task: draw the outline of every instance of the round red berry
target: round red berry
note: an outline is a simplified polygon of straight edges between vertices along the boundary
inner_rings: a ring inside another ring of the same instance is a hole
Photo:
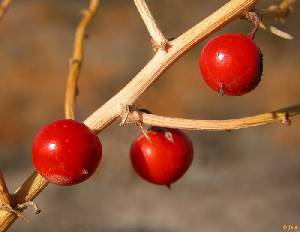
[[[171,183],[173,183],[183,176],[189,167],[193,159],[193,148],[191,140],[181,131],[177,129],[151,127],[147,132],[147,138],[143,133],[132,143],[130,153],[132,165],[137,173],[146,180],[154,184],[161,185],[165,185],[169,187]]]
[[[73,185],[84,181],[90,177],[94,173],[100,162],[102,157],[102,146],[97,136],[86,126],[82,123],[68,119],[58,120],[47,125],[40,130],[34,139],[32,146],[32,158],[34,166],[40,174],[50,182],[60,185]]]
[[[250,37],[240,34],[223,34],[209,41],[203,48],[200,54],[199,64],[202,75],[207,84],[213,89],[218,92],[233,96],[237,96],[245,94],[254,89],[258,84],[260,82],[263,69],[262,53]]]

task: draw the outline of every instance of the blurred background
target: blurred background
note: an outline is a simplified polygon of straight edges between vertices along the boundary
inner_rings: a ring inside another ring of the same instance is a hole
[[[30,225],[18,219],[9,231],[49,231],[70,232],[93,231],[116,232],[169,232],[262,231],[267,232],[281,231],[284,224],[300,225],[300,145],[299,140],[300,116],[292,118],[292,126],[276,123],[260,127],[228,132],[187,132],[193,141],[195,154],[194,162],[183,178],[173,185],[171,190],[147,183],[136,175],[131,166],[128,153],[131,142],[141,131],[134,125],[119,127],[117,121],[99,135],[103,145],[103,160],[97,172],[91,179],[80,185],[72,187],[49,186],[35,201],[43,211],[36,217],[30,208],[25,212],[31,219]],[[80,11],[88,6],[88,0],[29,0],[25,1],[14,1],[6,16],[0,23],[0,123],[0,163],[10,190],[14,191],[34,169],[31,163],[31,141],[39,128],[50,121],[63,117],[64,93],[69,61],[72,53],[74,31],[80,18]],[[295,9],[283,26],[276,21],[271,24],[293,35],[295,39],[291,41],[284,40],[264,31],[259,31],[255,41],[264,53],[264,71],[261,83],[253,92],[241,97],[222,97],[205,85],[198,69],[198,54],[204,43],[198,45],[169,69],[137,102],[138,106],[149,109],[154,113],[169,116],[204,119],[220,119],[242,117],[278,109],[285,106],[299,103],[300,95],[300,52],[299,5]],[[85,58],[79,82],[80,90],[77,105],[77,119],[82,121],[122,88],[152,57],[153,53],[147,32],[133,2],[121,0],[107,1],[103,0],[98,14],[88,30],[90,36],[85,45]],[[162,30],[168,38],[176,37],[211,13],[227,1],[167,0],[147,0]],[[232,32],[248,33],[251,29],[250,24],[241,20],[237,20],[217,33]],[[260,8],[279,1],[264,0],[259,3]]]

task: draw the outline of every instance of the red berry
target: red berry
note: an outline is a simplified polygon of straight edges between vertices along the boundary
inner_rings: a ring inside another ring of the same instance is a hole
[[[207,84],[214,90],[228,95],[237,96],[245,94],[254,89],[258,84],[260,82],[263,69],[263,65],[262,54],[259,49],[250,37],[240,34],[223,34],[209,41],[203,48],[200,54],[199,64],[201,72]]]
[[[152,127],[147,132],[148,139],[143,133],[132,144],[130,152],[132,164],[135,170],[141,177],[150,182],[159,185],[165,185],[169,187],[171,183],[173,183],[183,176],[189,167],[193,159],[193,148],[191,140],[181,131],[177,129],[173,129]]]
[[[86,126],[82,123],[68,119],[58,120],[47,125],[40,130],[33,141],[32,148],[32,158],[34,165],[39,173],[50,182],[60,185],[73,185],[84,181],[90,177],[94,173],[100,162],[102,157],[102,146],[97,136]]]

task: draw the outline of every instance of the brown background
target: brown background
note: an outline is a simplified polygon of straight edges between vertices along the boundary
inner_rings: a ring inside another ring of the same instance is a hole
[[[36,200],[42,210],[41,215],[33,216],[31,210],[25,211],[32,221],[29,225],[19,220],[10,231],[54,231],[67,232],[76,231],[134,232],[259,231],[269,232],[282,231],[282,225],[290,223],[300,226],[300,154],[299,135],[300,117],[294,117],[291,126],[277,124],[231,132],[187,132],[194,142],[195,158],[192,166],[183,178],[169,190],[146,183],[134,174],[129,162],[128,151],[131,142],[140,131],[133,125],[126,125],[120,129],[116,122],[100,134],[103,147],[103,160],[96,174],[88,181],[75,187],[60,187],[51,185]],[[12,192],[33,170],[30,154],[31,139],[40,127],[50,121],[63,117],[64,91],[69,59],[71,55],[74,30],[80,18],[79,11],[87,6],[88,1],[78,0],[42,0],[15,1],[0,26],[0,137],[1,167]],[[138,105],[162,115],[209,119],[219,119],[252,115],[298,103],[300,97],[299,10],[297,6],[285,25],[274,24],[296,37],[293,41],[286,41],[260,30],[255,41],[264,53],[264,72],[262,81],[256,90],[242,97],[222,97],[208,88],[199,74],[197,60],[202,43],[171,67],[138,101]],[[85,60],[80,79],[80,93],[77,110],[79,120],[83,120],[125,85],[146,63],[153,55],[149,41],[149,37],[132,1],[102,1],[100,10],[89,30],[90,38],[86,41]],[[169,38],[177,36],[221,6],[225,1],[170,0],[152,1],[148,0],[149,4],[163,31]],[[218,33],[231,32],[247,33],[250,29],[249,23],[238,20]],[[266,6],[273,1],[261,1],[260,6]]]

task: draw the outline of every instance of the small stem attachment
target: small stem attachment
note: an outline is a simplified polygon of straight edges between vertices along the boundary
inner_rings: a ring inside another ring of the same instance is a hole
[[[260,27],[260,23],[261,21],[259,17],[256,13],[257,12],[251,11],[247,12],[246,12],[242,18],[243,18],[252,23],[253,24],[253,28],[249,34],[247,35],[251,38],[254,39],[257,31],[258,31],[259,27]]]
[[[159,49],[166,51],[168,50],[168,41],[161,31],[152,15],[152,14],[144,0],[134,0],[134,2],[143,20],[152,39],[152,44],[153,48],[155,51]]]
[[[83,11],[83,16],[76,30],[74,44],[73,55],[70,61],[70,67],[68,75],[67,82],[65,101],[65,118],[74,119],[75,117],[75,103],[76,97],[78,93],[78,87],[77,85],[81,68],[82,60],[83,62],[84,48],[83,50],[84,44],[84,40],[86,37],[86,30],[91,21],[96,14],[99,4],[99,0],[91,0],[90,3],[89,8]]]
[[[127,123],[134,123],[138,122],[149,125],[154,126],[173,128],[185,129],[190,130],[201,130],[218,131],[235,130],[245,128],[253,127],[275,122],[288,123],[290,126],[290,117],[300,114],[300,104],[292,106],[275,111],[254,116],[235,119],[219,120],[195,120],[178,118],[166,117],[152,114],[148,114],[138,111],[132,111],[128,114]]]
[[[0,5],[0,20],[2,20],[8,9],[11,4],[12,1],[10,0],[3,0]]]

